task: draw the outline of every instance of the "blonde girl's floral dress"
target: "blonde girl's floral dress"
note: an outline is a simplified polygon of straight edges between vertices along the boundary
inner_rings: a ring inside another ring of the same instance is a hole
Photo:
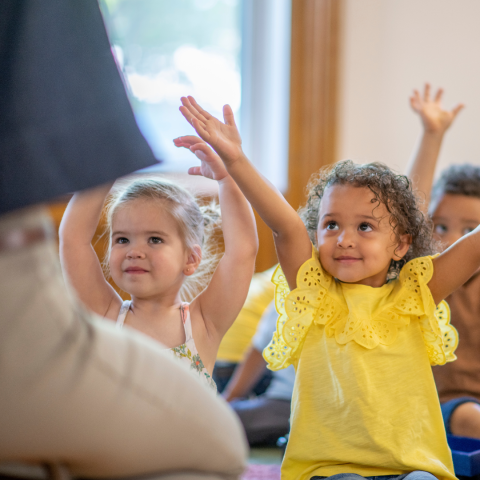
[[[183,303],[180,308],[181,317],[185,332],[186,341],[182,345],[168,349],[174,356],[176,358],[188,365],[191,371],[196,375],[207,385],[216,391],[216,385],[211,376],[205,367],[199,355],[193,338],[189,306],[187,303]],[[116,322],[117,328],[122,328],[131,304],[131,300],[125,300],[122,305]]]
[[[441,480],[455,479],[451,454],[448,447],[431,365],[440,365],[455,359],[454,351],[458,342],[456,331],[451,325],[448,305],[442,301],[437,308],[427,285],[433,274],[432,257],[417,258],[407,263],[401,271],[399,277],[378,288],[339,282],[323,269],[314,250],[311,258],[302,265],[297,274],[297,289],[290,291],[281,268],[277,268],[272,278],[276,287],[275,300],[279,317],[273,339],[263,352],[271,370],[279,370],[293,364],[296,370],[296,379],[292,401],[291,432],[282,467],[282,480],[307,480],[314,476],[329,476],[341,473],[355,473],[364,476],[398,475],[417,470],[428,471]]]

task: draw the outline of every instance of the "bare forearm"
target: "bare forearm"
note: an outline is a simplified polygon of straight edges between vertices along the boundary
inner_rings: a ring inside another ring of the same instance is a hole
[[[477,271],[480,266],[480,227],[477,227],[474,231],[464,236],[450,247],[444,252],[433,260],[434,268],[434,272],[432,278],[428,284],[436,304],[437,304],[461,286]]]
[[[233,179],[229,175],[227,177],[219,181],[219,199],[222,212],[222,219],[225,250],[226,255],[233,254],[237,256],[240,254],[250,257],[255,257],[258,249],[258,239],[255,220],[252,209],[250,205]]]
[[[260,173],[250,161],[244,155],[239,159],[227,167],[230,174],[254,208],[276,236],[282,236],[287,235],[293,230],[292,225],[299,220],[298,215],[285,199],[281,193],[264,177]]]
[[[413,183],[413,187],[425,195],[425,211],[427,210],[434,176],[435,169],[443,140],[443,133],[434,133],[424,132],[420,140],[412,158],[407,168],[407,175]]]
[[[250,392],[266,369],[266,363],[262,356],[261,352],[252,347],[251,347],[242,363],[237,368],[234,373],[223,394],[226,400],[230,401],[236,398],[245,397]]]
[[[68,205],[61,222],[59,233],[61,242],[89,244],[93,238],[98,224],[105,199],[113,184],[109,183],[96,188],[82,192],[77,192],[72,198]]]

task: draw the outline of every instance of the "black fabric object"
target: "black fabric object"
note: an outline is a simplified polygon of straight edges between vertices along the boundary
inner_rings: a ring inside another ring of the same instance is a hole
[[[113,56],[99,8],[96,0],[0,0],[0,214],[25,206],[50,200],[62,194],[96,186],[157,162],[151,150],[138,128]]]

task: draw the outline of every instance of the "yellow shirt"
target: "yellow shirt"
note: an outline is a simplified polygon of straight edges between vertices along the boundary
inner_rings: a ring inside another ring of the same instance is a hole
[[[328,476],[340,473],[355,473],[365,476],[391,475],[423,470],[443,479],[455,479],[451,454],[448,447],[438,398],[430,365],[453,361],[458,339],[455,329],[449,325],[449,308],[444,301],[436,308],[427,284],[434,272],[431,257],[413,259],[403,267],[399,278],[378,288],[340,283],[323,270],[314,251],[312,258],[300,267],[297,277],[297,288],[290,292],[281,268],[275,271],[273,279],[276,286],[275,301],[280,315],[272,341],[264,351],[264,357],[273,371],[295,364],[296,380],[292,401],[291,432],[282,468],[282,479],[306,480],[315,475]]]
[[[217,355],[217,361],[222,361],[236,363],[240,363],[243,359],[247,349],[250,345],[257,328],[259,321],[269,304],[273,301],[274,295],[274,288],[271,279],[274,267],[264,272],[255,273],[252,279],[247,297],[244,305],[237,318],[225,335],[221,341]]]

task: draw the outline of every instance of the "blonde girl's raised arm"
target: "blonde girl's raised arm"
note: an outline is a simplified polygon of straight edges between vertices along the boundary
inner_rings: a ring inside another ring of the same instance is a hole
[[[121,299],[104,277],[100,263],[91,243],[97,227],[105,199],[111,187],[111,183],[89,190],[76,193],[69,203],[62,219],[59,232],[60,242],[60,258],[63,272],[69,283],[73,287],[81,301],[91,310],[104,317],[112,304],[117,302],[120,307]]]
[[[218,155],[204,142],[200,138],[193,136],[178,137],[175,141],[176,146],[190,148],[202,162],[201,167],[193,167],[188,172],[193,175],[200,175],[216,180],[219,188],[219,200],[222,218],[222,226],[225,251],[207,287],[191,304],[192,313],[195,309],[200,310],[207,330],[215,339],[218,346],[221,339],[237,317],[245,301],[253,274],[256,254],[258,249],[258,241],[255,221],[253,212],[248,202],[234,181],[230,176]]]
[[[434,270],[433,276],[428,285],[436,304],[437,304],[466,282],[477,270],[480,266],[480,227],[477,227],[474,231],[464,236],[433,260]]]
[[[192,124],[201,138],[212,146],[222,160],[230,174],[253,207],[267,224],[273,232],[278,258],[291,289],[296,288],[296,277],[298,270],[303,263],[311,257],[311,243],[306,228],[297,213],[288,203],[280,192],[266,179],[260,173],[246,157],[241,148],[241,139],[237,129],[232,111],[228,105],[224,107],[224,124],[200,107],[192,97],[182,97],[183,105],[180,109],[185,118]]]

